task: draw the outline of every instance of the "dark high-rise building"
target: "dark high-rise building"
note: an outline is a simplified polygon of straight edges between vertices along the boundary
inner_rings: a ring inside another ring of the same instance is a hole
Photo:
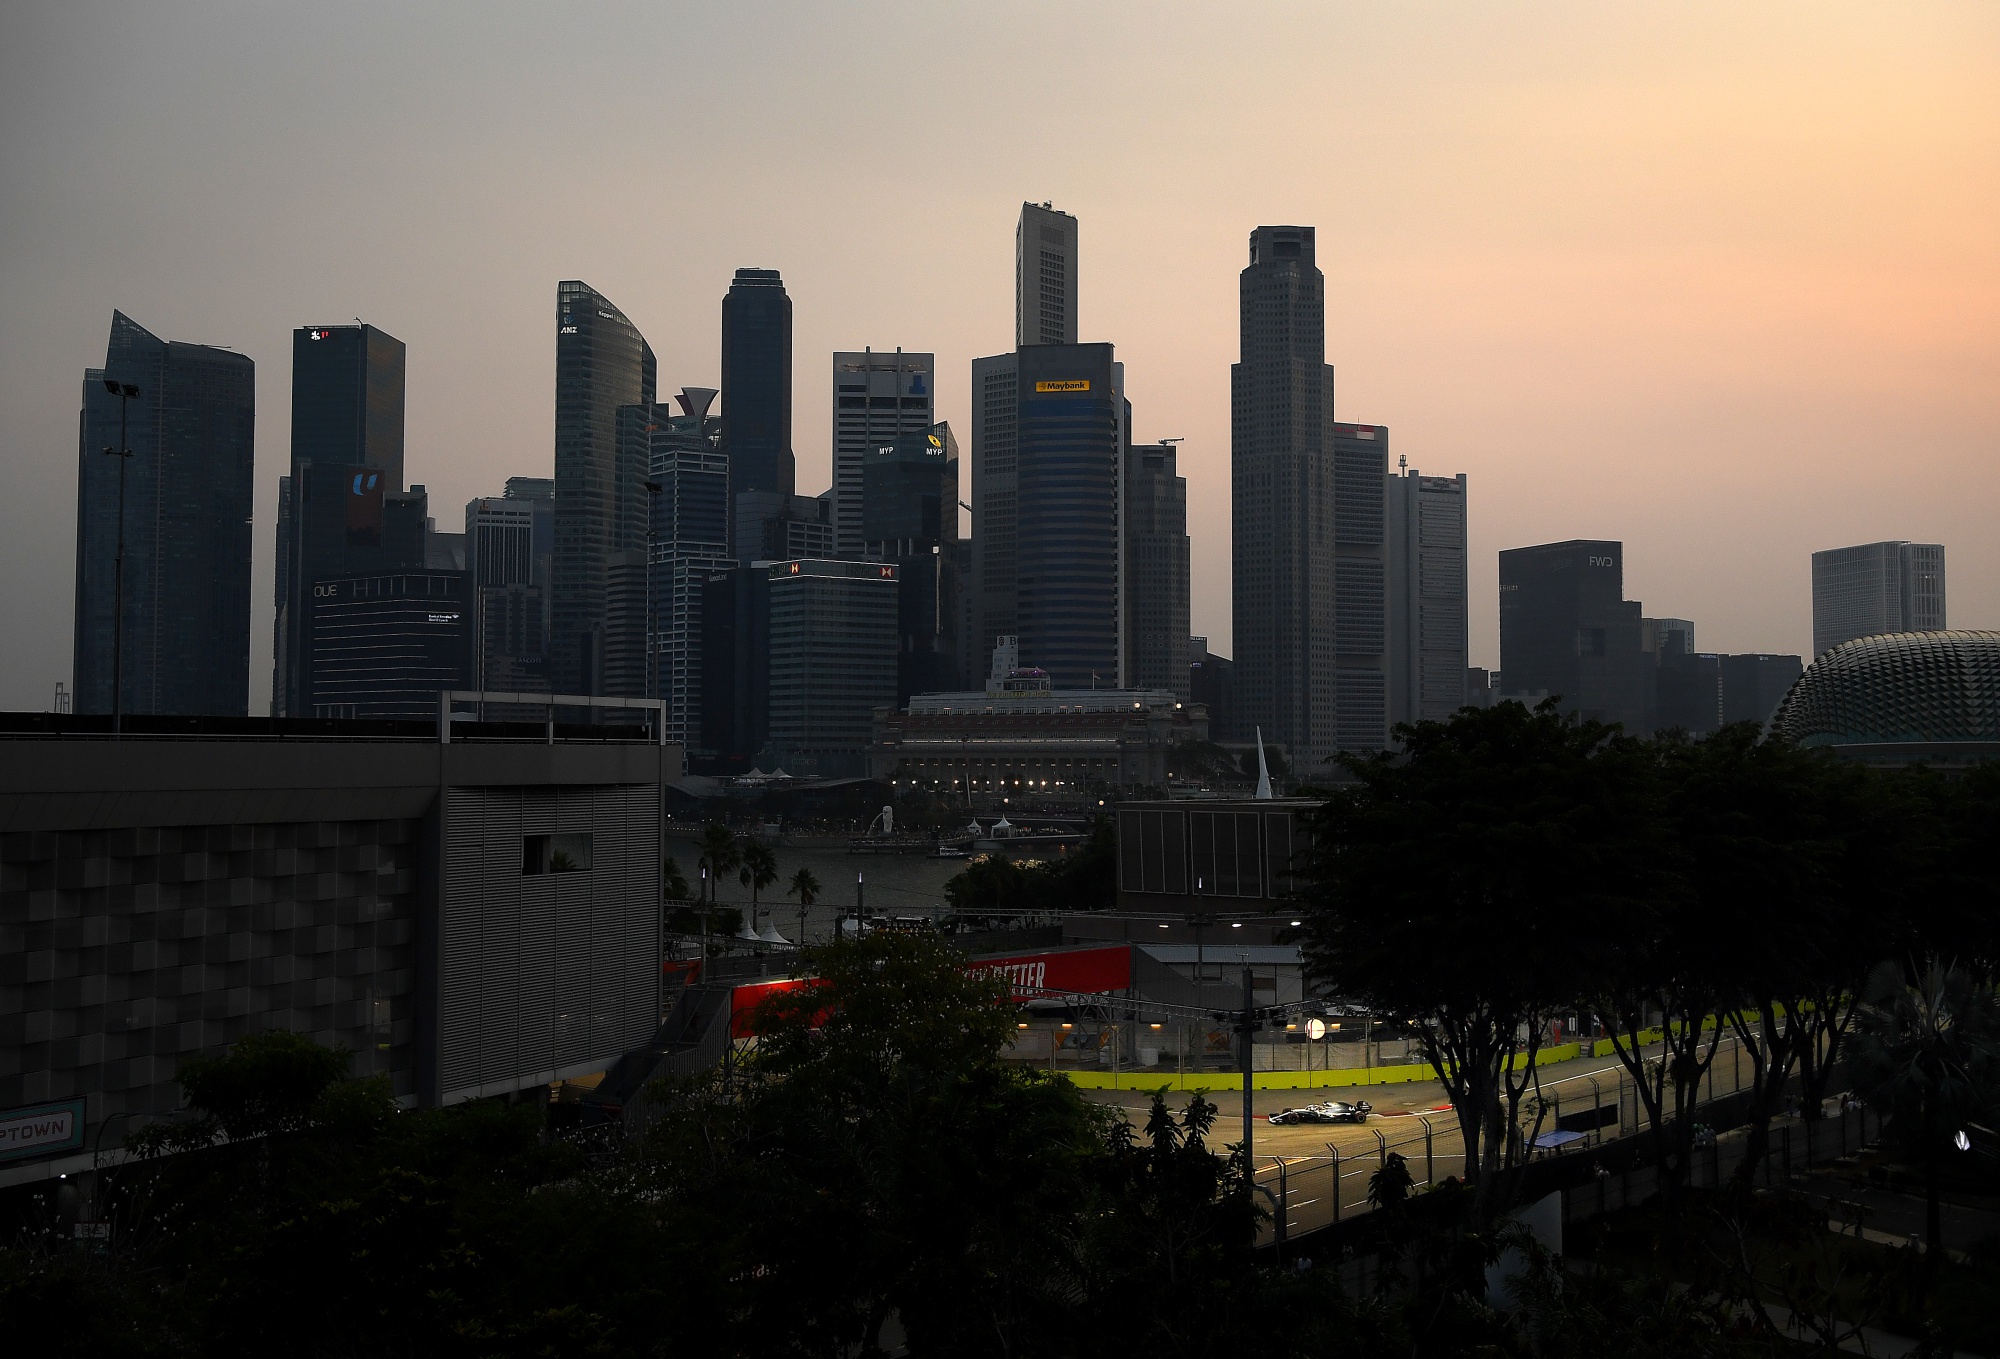
[[[833,467],[832,506],[836,553],[842,558],[859,559],[864,555],[862,468],[868,454],[907,433],[921,433],[935,424],[934,354],[898,351],[836,352],[833,356]]]
[[[1388,478],[1389,648],[1389,723],[1446,719],[1467,703],[1468,625],[1466,476],[1430,477],[1409,471]]]
[[[959,477],[958,444],[948,424],[942,422],[923,431],[905,434],[864,457],[862,486],[864,555],[869,559],[897,564],[899,592],[897,704],[906,703],[910,695],[959,688],[959,569],[955,550]]]
[[[711,389],[683,389],[678,398],[680,413],[665,405],[655,406],[647,423],[649,483],[653,488],[650,583],[654,661],[651,694],[667,701],[666,726],[670,740],[697,746],[702,723],[701,690],[703,628],[702,589],[711,575],[736,565],[728,550],[732,467],[723,446],[727,424],[707,415]]]
[[[1044,204],[1023,204],[1017,228],[1016,287],[1016,346],[1074,344],[1078,339],[1077,306],[1078,219]]]
[[[895,705],[898,587],[896,567],[883,562],[797,561],[768,564],[769,638],[768,753],[790,772],[846,777],[864,774],[875,708]]]
[[[1340,751],[1366,752],[1381,749],[1388,740],[1389,684],[1387,469],[1389,431],[1387,427],[1336,422],[1330,426],[1335,485],[1335,736]]]
[[[1018,636],[1018,504],[1017,425],[1019,414],[1018,362],[1014,353],[974,359],[972,369],[971,454],[970,460],[972,572],[967,585],[972,601],[973,632],[967,643],[967,660],[982,666],[1001,636]],[[975,677],[976,669],[967,666],[967,682]]]
[[[619,407],[653,405],[657,379],[654,355],[641,333],[614,305],[583,282],[559,283],[556,315],[555,514],[552,632],[555,683],[559,693],[603,693],[610,568],[614,554],[644,549],[648,512],[642,443],[619,435]]]
[[[80,418],[73,652],[75,712],[106,713],[112,711],[121,466],[124,478],[121,703],[126,713],[242,715],[247,712],[255,367],[249,358],[221,348],[160,340],[121,313],[114,312],[104,368],[85,371]],[[133,456],[107,456],[104,450],[120,446],[121,398],[106,390],[106,380],[136,386],[140,394],[127,402],[124,446]]]
[[[1623,599],[1621,542],[1596,540],[1571,541],[1502,551],[1499,556],[1501,669],[1507,696],[1558,695],[1562,709],[1590,719],[1620,723],[1633,734],[1646,734],[1656,726],[1653,708],[1656,653],[1646,651],[1641,603]]]
[[[499,692],[536,693],[551,692],[546,656],[550,570],[553,550],[553,486],[548,479],[510,477],[503,497],[481,497],[466,506],[467,569],[472,579],[475,663],[474,688]]]
[[[293,352],[290,472],[279,487],[283,516],[276,602],[273,712],[278,715],[310,716],[310,654],[304,631],[312,586],[321,580],[424,566],[423,511],[418,505],[413,529],[404,488],[405,348],[401,341],[368,324],[295,329]]]
[[[1236,673],[1234,726],[1243,735],[1260,728],[1265,739],[1286,747],[1302,777],[1315,778],[1343,745],[1335,698],[1341,640],[1336,638],[1336,481],[1332,443],[1334,372],[1324,360],[1324,279],[1315,262],[1315,231],[1311,227],[1267,226],[1251,232],[1249,264],[1240,275],[1240,361],[1232,366],[1232,583]]]
[[[1209,648],[1207,637],[1193,636],[1188,639],[1190,702],[1207,706],[1210,735],[1216,741],[1240,739],[1232,726],[1234,676],[1232,659],[1214,654]]]
[[[703,584],[701,600],[702,644],[700,660],[701,757],[716,769],[741,771],[766,747],[769,732],[770,640],[769,563],[715,572]]]
[[[437,715],[440,691],[470,689],[473,676],[473,617],[469,574],[461,571],[409,571],[379,575],[326,579],[316,582],[308,601],[307,640],[311,655],[308,717],[426,719]]]
[[[1119,475],[1126,439],[1122,382],[1109,344],[1029,346],[1017,351],[1016,480],[1016,613],[1022,662],[1047,671],[1055,688],[1121,687],[1120,638]]]
[[[1745,653],[1720,656],[1721,719],[1724,723],[1745,722],[1767,723],[1786,694],[1804,671],[1802,659],[1796,655]]]
[[[1124,482],[1124,687],[1139,690],[1169,690],[1183,703],[1190,700],[1190,543],[1187,531],[1187,481],[1177,474],[1177,450],[1173,444],[1132,445],[1127,455]]]
[[[792,305],[778,270],[739,268],[722,304],[721,384],[723,448],[729,459],[734,492],[774,492],[787,498],[795,492],[795,461],[792,445]]]

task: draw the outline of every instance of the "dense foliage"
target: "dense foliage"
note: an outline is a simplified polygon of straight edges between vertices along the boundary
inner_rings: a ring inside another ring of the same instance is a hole
[[[1957,958],[1986,986],[2000,960],[2000,883],[1984,846],[1999,823],[2000,771],[1988,766],[1954,782],[1921,771],[1876,771],[1769,740],[1745,724],[1702,738],[1629,739],[1610,726],[1564,717],[1550,701],[1532,711],[1513,703],[1398,728],[1401,750],[1350,761],[1356,782],[1330,792],[1317,820],[1305,925],[1308,965],[1336,991],[1411,1021],[1456,1110],[1481,1213],[1501,1203],[1525,1149],[1514,1129],[1553,1015],[1595,1015],[1634,1079],[1672,1190],[1689,1156],[1694,1094],[1725,1030],[1739,1035],[1752,1062],[1751,1155],[1740,1174],[1749,1183],[1787,1089],[1799,1089],[1809,1114],[1828,1093],[1871,968],[1886,959],[1907,970],[1930,952]]]

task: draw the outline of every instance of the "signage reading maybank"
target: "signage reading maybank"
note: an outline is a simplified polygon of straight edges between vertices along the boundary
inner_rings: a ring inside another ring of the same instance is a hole
[[[1056,380],[1038,380],[1035,384],[1036,393],[1053,393],[1086,392],[1091,389],[1090,379],[1058,379]]]

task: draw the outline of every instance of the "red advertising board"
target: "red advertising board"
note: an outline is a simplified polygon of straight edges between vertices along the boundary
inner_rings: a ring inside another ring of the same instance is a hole
[[[1014,1001],[1022,1001],[1071,994],[1096,994],[1128,990],[1131,985],[1131,945],[1122,943],[1108,946],[1038,952],[972,960],[966,970],[976,977],[1000,975],[1010,982]],[[736,986],[732,990],[730,1009],[732,1037],[752,1037],[751,1014],[761,1002],[774,995],[817,983],[815,978],[775,980]]]
[[[976,976],[1001,975],[1011,983],[1015,1000],[1027,1000],[1062,994],[1094,994],[1128,990],[1131,985],[1131,945],[1123,943],[1106,946],[1030,953],[975,960],[968,968]]]

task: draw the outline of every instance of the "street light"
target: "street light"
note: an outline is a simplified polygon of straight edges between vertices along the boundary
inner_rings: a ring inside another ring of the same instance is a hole
[[[122,734],[122,619],[126,468],[132,456],[127,437],[129,400],[140,396],[140,389],[135,385],[107,378],[102,379],[105,388],[120,401],[120,433],[118,447],[102,449],[103,453],[119,458],[118,513],[114,570],[113,727],[114,735]]]

